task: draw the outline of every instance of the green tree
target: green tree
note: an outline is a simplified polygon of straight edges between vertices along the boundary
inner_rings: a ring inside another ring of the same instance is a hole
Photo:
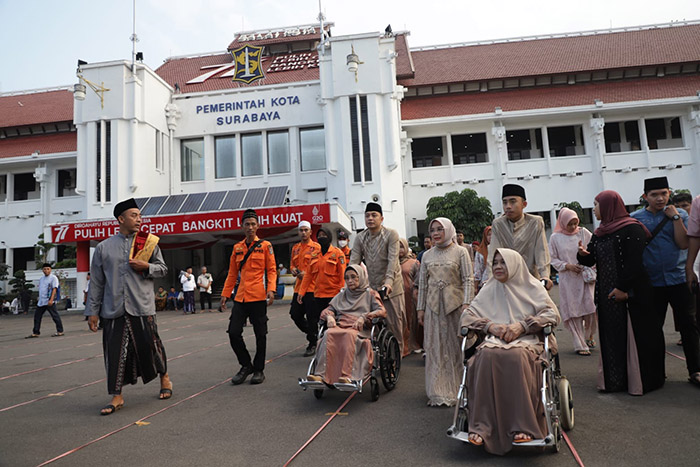
[[[14,278],[9,281],[9,283],[12,287],[12,293],[19,294],[24,291],[31,292],[34,287],[33,283],[27,282],[25,273],[22,269],[14,273]]]
[[[562,202],[558,205],[560,209],[565,207],[575,211],[579,219],[583,222],[582,220],[584,216],[584,211],[582,207],[579,202],[575,201],[571,201],[573,202]]]
[[[0,281],[5,281],[8,277],[9,269],[9,265],[8,265],[4,263],[0,263]]]
[[[489,200],[484,197],[479,197],[477,192],[468,188],[460,192],[456,191],[447,193],[444,196],[434,197],[429,200],[427,204],[427,218],[428,222],[437,217],[445,217],[451,220],[457,230],[463,231],[465,236],[465,241],[479,240],[481,239],[484,228],[490,225],[494,217]]]

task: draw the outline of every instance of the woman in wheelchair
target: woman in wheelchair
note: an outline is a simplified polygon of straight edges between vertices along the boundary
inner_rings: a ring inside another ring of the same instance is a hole
[[[348,265],[344,275],[346,286],[331,301],[329,305],[320,315],[320,320],[326,322],[327,329],[318,345],[316,367],[313,375],[306,377],[311,381],[322,381],[328,384],[347,383],[364,379],[370,372],[374,358],[370,337],[370,330],[373,318],[382,318],[387,315],[378,293],[370,288],[366,268],[362,265]]]
[[[492,266],[492,275],[461,317],[461,327],[470,330],[469,335],[478,335],[483,340],[478,346],[475,354],[468,362],[467,380],[469,441],[476,445],[484,445],[487,452],[502,455],[511,450],[513,442],[520,443],[546,436],[547,428],[540,392],[542,385],[541,355],[544,349],[542,331],[545,326],[558,324],[560,320],[558,311],[542,284],[530,274],[522,256],[514,250],[499,248],[495,254]]]

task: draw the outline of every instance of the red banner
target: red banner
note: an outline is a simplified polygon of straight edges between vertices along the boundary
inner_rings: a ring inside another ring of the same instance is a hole
[[[185,214],[165,216],[143,217],[141,226],[141,230],[160,236],[167,235],[222,231],[235,231],[241,229],[241,217],[244,210]],[[321,224],[330,222],[330,206],[326,204],[317,204],[256,209],[260,228],[275,228],[287,226],[296,227],[300,221],[306,220],[313,224]],[[51,225],[52,237],[51,243],[66,243],[105,239],[117,233],[119,229],[117,220],[107,220],[103,221],[90,221]]]

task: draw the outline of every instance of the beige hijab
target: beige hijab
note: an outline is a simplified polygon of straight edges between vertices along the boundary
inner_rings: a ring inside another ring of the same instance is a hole
[[[368,293],[371,298],[371,291],[369,283],[367,270],[364,265],[356,264],[347,266],[346,270],[351,269],[357,273],[359,277],[359,284],[357,288],[352,290],[345,286],[331,301],[329,306],[340,313],[356,312],[359,311],[365,313],[372,311],[374,300],[367,298]]]
[[[431,221],[429,225],[429,231],[435,222],[439,223],[444,229],[445,236],[443,242],[437,244],[436,246],[440,248],[445,248],[456,242],[456,231],[452,223],[449,219],[443,217],[439,217]]]
[[[399,238],[399,241],[404,248],[404,255],[399,257],[400,264],[402,264],[406,261],[412,258],[413,258],[413,253],[411,249],[409,247],[408,242],[407,240],[403,238]]]
[[[486,318],[494,323],[507,324],[522,322],[546,309],[551,309],[554,313],[552,324],[558,324],[559,320],[558,309],[541,283],[530,274],[523,258],[518,252],[505,248],[499,248],[493,254],[500,253],[505,261],[508,272],[508,279],[504,284],[491,275],[483,287],[469,305],[469,309],[479,318]],[[523,335],[511,345],[520,341],[524,343],[536,343],[537,337],[533,335]],[[485,341],[501,344],[506,344],[502,340],[489,334]]]

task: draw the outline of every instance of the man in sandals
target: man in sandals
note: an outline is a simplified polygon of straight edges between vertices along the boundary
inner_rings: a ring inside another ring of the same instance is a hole
[[[56,337],[64,335],[62,321],[56,309],[57,291],[59,284],[58,278],[51,273],[52,269],[50,263],[43,263],[42,270],[44,276],[39,279],[39,296],[34,317],[34,324],[32,334],[28,335],[27,338],[38,338],[40,334],[40,328],[42,319],[45,312],[49,312],[56,326],[56,333],[52,335]]]
[[[109,415],[123,407],[122,386],[128,384],[136,384],[139,374],[145,384],[160,375],[160,400],[172,397],[172,385],[167,372],[167,362],[165,350],[157,332],[153,278],[164,277],[168,272],[158,245],[158,237],[140,231],[141,219],[140,211],[133,198],[119,203],[114,207],[114,215],[119,223],[119,233],[103,241],[96,247],[91,264],[91,282],[88,295],[88,305],[85,312],[91,332],[97,332],[99,317],[103,318],[103,348],[107,378],[108,393],[112,396],[112,402],[100,410],[102,415]]]

